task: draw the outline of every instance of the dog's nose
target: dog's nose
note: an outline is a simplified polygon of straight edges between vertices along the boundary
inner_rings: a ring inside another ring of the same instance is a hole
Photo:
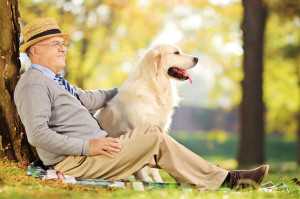
[[[198,62],[198,58],[197,57],[193,57],[195,58],[193,59],[196,64]]]

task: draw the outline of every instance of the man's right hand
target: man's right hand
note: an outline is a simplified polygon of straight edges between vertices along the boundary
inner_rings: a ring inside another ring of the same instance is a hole
[[[117,139],[109,137],[105,137],[107,138],[103,138],[91,140],[90,139],[89,144],[90,156],[100,155],[104,155],[105,156],[113,159],[115,157],[109,152],[120,152],[123,146],[118,143],[121,142]]]

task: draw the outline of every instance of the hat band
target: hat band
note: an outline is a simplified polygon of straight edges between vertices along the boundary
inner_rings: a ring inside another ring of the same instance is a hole
[[[37,38],[48,35],[61,33],[60,29],[51,29],[40,33],[36,35],[35,35],[26,41],[28,42]]]

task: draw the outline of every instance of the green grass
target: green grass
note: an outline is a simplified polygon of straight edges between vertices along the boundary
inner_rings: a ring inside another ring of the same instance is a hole
[[[138,191],[116,188],[118,189],[66,184],[50,180],[44,181],[27,176],[25,168],[14,162],[0,162],[0,198],[18,199],[19,198],[53,198],[57,199],[62,198],[121,198],[129,199],[138,198],[176,198],[180,199],[191,198],[255,198],[300,198],[300,187],[289,182],[294,177],[300,178],[300,173],[294,160],[295,153],[294,148],[294,143],[288,142],[281,139],[276,139],[267,142],[268,147],[271,147],[267,157],[267,163],[270,164],[270,170],[265,182],[272,181],[275,185],[283,181],[288,187],[290,191],[269,193],[254,190],[210,191],[204,192],[188,191],[177,189],[166,189],[143,191]],[[204,156],[214,163],[226,169],[233,169],[238,165],[234,158],[237,145],[237,139],[229,136],[226,139],[220,138],[215,139],[209,136],[209,139],[202,134],[184,135],[177,134],[173,137],[186,145],[195,152]],[[161,171],[162,179],[167,182],[175,182],[166,172]],[[287,156],[278,156],[278,154],[290,154]]]
[[[267,178],[266,181],[271,181],[275,184],[283,182],[289,186],[289,192],[282,192],[268,193],[251,190],[235,191],[237,190],[223,192],[219,191],[195,192],[187,192],[183,190],[167,189],[144,191],[138,191],[119,189],[110,189],[98,187],[65,184],[53,181],[44,181],[30,177],[26,175],[26,169],[15,163],[6,162],[4,163],[0,163],[1,172],[0,183],[0,198],[11,198],[15,199],[22,198],[88,198],[129,198],[127,199],[136,198],[205,198],[300,198],[300,189],[293,184],[288,183],[292,177],[299,176],[299,172],[296,171],[293,164],[286,164],[283,169],[282,165],[278,164],[273,165]],[[161,172],[162,176],[165,181],[173,181],[165,172]]]
[[[182,132],[176,133],[171,133],[171,136],[191,150],[206,159],[213,160],[215,159],[220,160],[235,159],[237,155],[238,148],[238,144],[239,140],[237,134],[227,134],[221,131],[216,131],[208,133],[199,132],[193,133]],[[295,162],[297,159],[297,145],[296,140],[291,141],[283,139],[284,137],[270,135],[265,137],[265,149],[264,153],[266,158],[266,162]]]

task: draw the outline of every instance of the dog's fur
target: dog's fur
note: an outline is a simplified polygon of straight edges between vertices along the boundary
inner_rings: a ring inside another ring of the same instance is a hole
[[[177,80],[185,80],[189,77],[181,78],[176,78],[169,75],[168,70],[172,67],[174,67],[185,70],[192,68],[197,64],[198,59],[192,56],[182,54],[180,50],[175,46],[167,44],[162,45],[158,45],[150,49],[140,61],[136,69],[135,70],[124,83],[120,89],[118,94],[109,102],[105,108],[100,111],[96,116],[102,128],[107,131],[110,137],[118,137],[123,134],[134,129],[138,126],[147,123],[159,126],[165,133],[170,126],[172,117],[174,110],[174,106],[178,106],[179,98],[175,86],[172,85],[170,78],[173,78]],[[154,181],[162,181],[157,169],[152,176]],[[145,180],[141,172],[134,176],[140,180]]]

